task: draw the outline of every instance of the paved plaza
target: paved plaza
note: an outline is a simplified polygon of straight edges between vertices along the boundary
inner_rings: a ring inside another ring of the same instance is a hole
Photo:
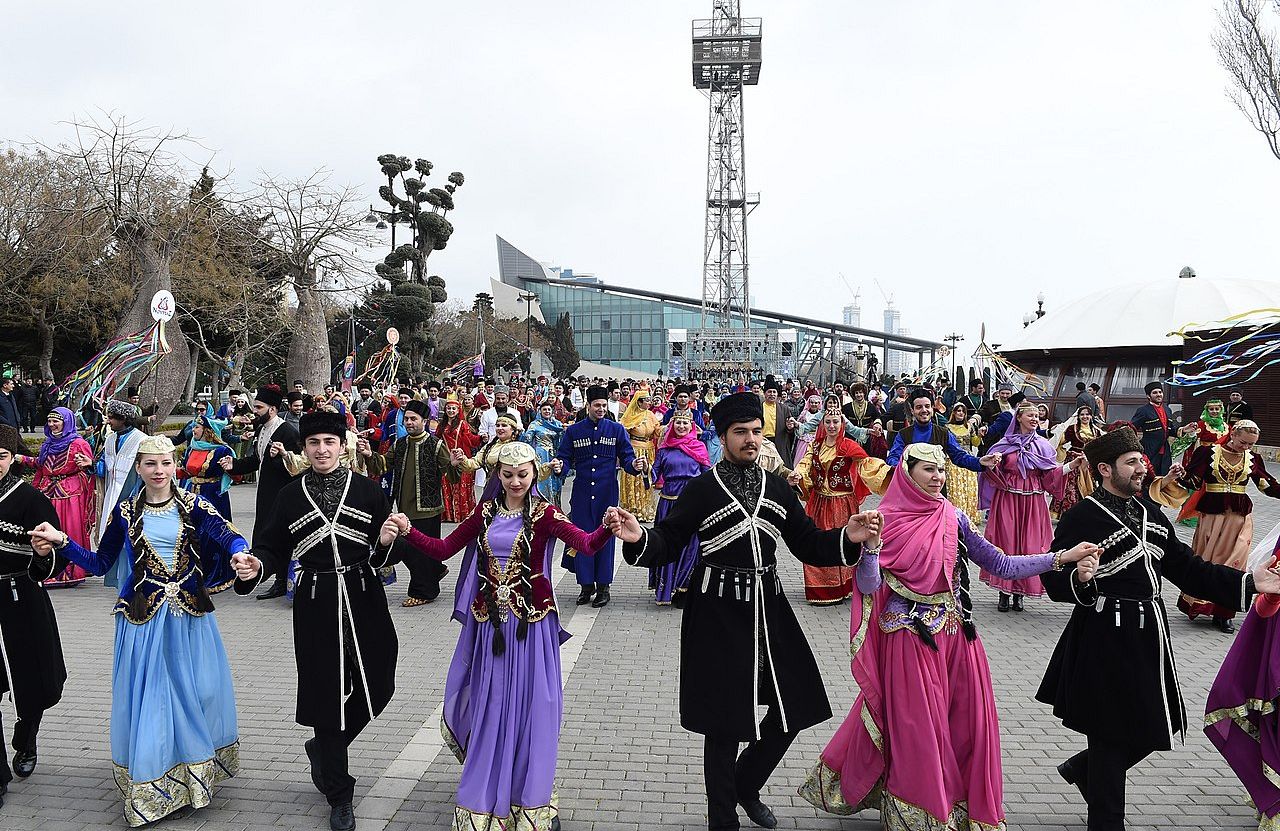
[[[678,727],[677,682],[679,611],[654,606],[643,571],[621,565],[611,605],[602,610],[575,606],[572,579],[561,580],[558,593],[565,627],[575,635],[565,646],[566,708],[557,778],[562,820],[565,831],[636,831],[659,828],[689,831],[706,828],[700,738]],[[211,807],[161,822],[170,831],[236,831],[269,828],[327,828],[328,808],[310,783],[302,744],[310,732],[294,723],[295,681],[290,610],[281,601],[259,602],[225,593],[216,598],[218,621],[235,676],[243,771],[219,789]],[[441,744],[438,723],[444,680],[459,628],[450,618],[453,574],[441,602],[414,609],[401,609],[408,577],[401,568],[401,580],[387,590],[400,641],[398,688],[392,704],[351,749],[360,830],[448,829],[460,766]],[[88,585],[53,593],[70,675],[62,703],[44,717],[37,775],[13,785],[0,812],[0,830],[60,831],[126,827],[111,770],[108,739],[113,633],[112,592],[93,579]],[[1084,802],[1053,771],[1056,764],[1083,746],[1082,737],[1064,730],[1032,696],[1070,609],[1043,599],[1030,601],[1023,615],[995,613],[995,594],[980,584],[974,592],[978,624],[991,664],[1001,723],[1008,827],[1040,831],[1084,827]],[[1131,829],[1256,829],[1241,787],[1198,729],[1173,751],[1153,756],[1135,769],[1128,780]],[[785,829],[870,831],[878,826],[873,813],[848,819],[820,814],[796,795],[796,788],[856,696],[849,672],[849,607],[811,608],[803,603],[800,563],[788,557],[781,566],[782,579],[819,660],[837,718],[801,734],[764,794]],[[1175,615],[1172,627],[1176,655],[1193,726],[1230,640],[1203,621],[1193,624]],[[253,487],[240,485],[232,491],[234,516],[246,535],[252,527]],[[1256,533],[1266,533],[1280,518],[1275,501],[1260,498]],[[7,699],[0,707],[10,730],[14,713]],[[1166,606],[1176,597],[1167,582]]]

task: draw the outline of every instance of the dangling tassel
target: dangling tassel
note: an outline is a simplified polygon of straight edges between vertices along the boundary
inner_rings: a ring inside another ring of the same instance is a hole
[[[919,617],[911,616],[912,626],[923,642],[933,651],[938,652],[938,648],[935,640],[928,628]]]

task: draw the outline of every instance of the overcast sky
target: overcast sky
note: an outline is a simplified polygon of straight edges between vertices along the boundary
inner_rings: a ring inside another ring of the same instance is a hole
[[[932,339],[959,330],[970,352],[984,320],[992,342],[1012,335],[1043,290],[1048,312],[1085,293],[1119,282],[1171,279],[1188,263],[1202,275],[1277,279],[1276,207],[1280,165],[1223,93],[1226,81],[1210,45],[1217,5],[1213,0],[1082,0],[1075,3],[745,0],[743,14],[764,18],[763,70],[746,101],[748,186],[763,197],[750,221],[751,291],[757,305],[836,321],[851,297],[837,274],[862,291],[863,324],[878,328],[884,303],[873,277],[892,294],[911,333]],[[432,159],[438,185],[451,169],[464,172],[451,244],[429,261],[455,297],[470,297],[496,273],[495,233],[533,256],[617,283],[699,295],[701,277],[707,102],[690,84],[690,20],[709,15],[711,1],[402,3],[222,1],[196,4],[52,2],[10,7],[0,66],[0,139],[56,141],[65,133],[57,122],[100,107],[193,134],[217,152],[215,164],[246,182],[262,170],[294,176],[323,165],[376,200],[379,152]]]

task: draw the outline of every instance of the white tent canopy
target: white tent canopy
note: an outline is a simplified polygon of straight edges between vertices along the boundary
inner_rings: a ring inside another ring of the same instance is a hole
[[[1202,278],[1190,276],[1113,287],[1084,296],[1036,321],[1000,346],[1000,352],[1007,353],[1037,350],[1087,349],[1148,346],[1181,346],[1181,339],[1168,334],[1189,324],[1214,321],[1255,309],[1280,306],[1280,281],[1227,278]]]

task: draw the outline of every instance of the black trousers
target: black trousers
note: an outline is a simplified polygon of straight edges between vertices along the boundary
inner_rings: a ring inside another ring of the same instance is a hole
[[[404,562],[410,573],[410,581],[407,591],[408,597],[434,601],[440,593],[440,583],[447,570],[443,563],[431,558],[409,545],[399,546]],[[429,518],[411,520],[412,527],[430,537],[441,538],[441,515]]]
[[[20,717],[15,724],[13,735],[12,746],[15,751],[35,751],[37,743],[37,736],[42,714]],[[0,750],[0,785],[5,785],[12,781],[13,775],[8,760],[8,754]],[[3,725],[0,719],[0,746],[2,746]]]
[[[761,790],[799,732],[783,732],[779,708],[774,703],[761,724],[761,739],[750,742],[740,755],[738,739],[709,736],[704,737],[704,775],[708,801],[708,829],[740,829],[736,806],[741,802],[757,801]]]
[[[1088,736],[1088,749],[1073,756],[1069,761],[1078,783],[1084,786],[1088,807],[1088,831],[1124,831],[1126,778],[1128,770],[1143,760],[1152,751],[1095,736]]]
[[[369,722],[369,714],[357,705],[347,709],[347,725],[345,730],[314,728],[316,754],[319,760],[319,768],[316,772],[324,794],[330,806],[352,803],[356,780],[348,773],[348,749]],[[356,701],[357,690],[350,700]]]

